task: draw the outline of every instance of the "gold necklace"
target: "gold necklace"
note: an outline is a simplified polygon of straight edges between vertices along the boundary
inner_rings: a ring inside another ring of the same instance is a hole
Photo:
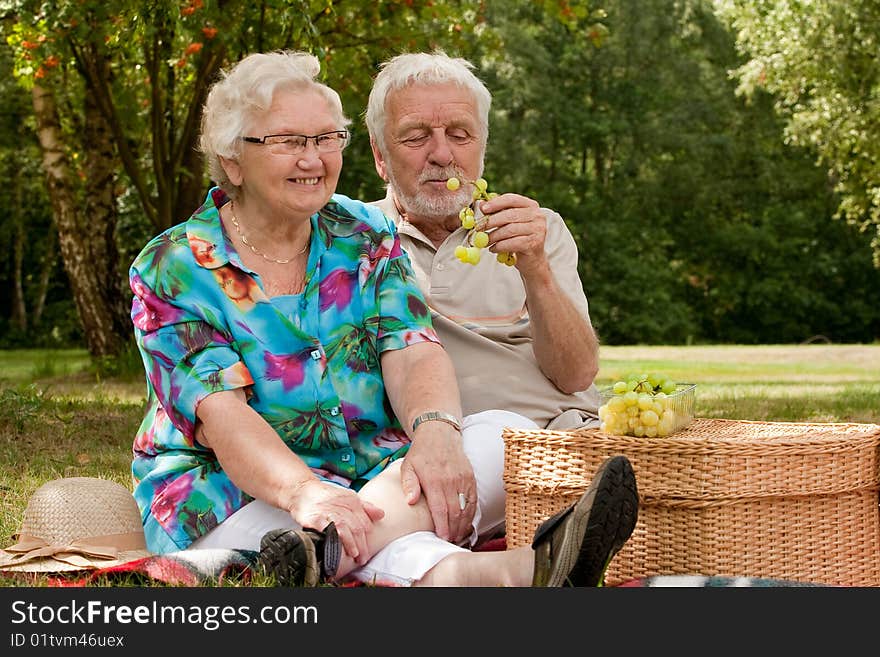
[[[230,201],[230,218],[239,235],[240,241],[251,250],[254,254],[263,258],[264,260],[278,264],[288,264],[295,258],[304,253],[310,247],[310,240],[308,240],[302,249],[290,258],[284,259],[276,259],[268,256],[250,243],[247,237],[242,230],[234,212],[234,203]]]

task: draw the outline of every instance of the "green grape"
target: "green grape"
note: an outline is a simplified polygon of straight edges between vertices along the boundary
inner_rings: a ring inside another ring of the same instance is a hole
[[[508,266],[514,266],[517,261],[517,257],[515,253],[499,252],[495,258],[500,262]]]
[[[463,262],[465,262],[467,258],[467,249],[464,245],[460,245],[455,248],[454,254],[456,258]]]
[[[622,396],[615,396],[610,399],[605,405],[613,412],[618,413],[625,410],[626,405]]]
[[[665,437],[671,435],[685,418],[676,412],[676,394],[678,387],[675,381],[655,371],[631,373],[613,382],[605,402],[600,408],[600,429],[604,432],[613,435],[627,435],[646,438]]]
[[[481,230],[485,225],[485,219],[476,222],[475,212],[472,203],[460,210],[459,217],[463,229],[468,231],[468,244],[472,244],[469,248],[467,256],[462,257],[456,252],[456,256],[459,260],[472,264],[478,264],[480,257],[479,250],[488,246],[489,238],[487,231]],[[446,186],[451,192],[459,189],[463,183],[473,185],[472,197],[473,201],[483,200],[490,200],[498,196],[497,192],[488,192],[488,183],[483,177],[472,181],[463,181],[456,177],[451,177],[446,180]],[[518,256],[514,253],[500,252],[495,255],[497,261],[507,266],[516,266]],[[470,250],[476,248],[476,253]]]
[[[641,424],[647,427],[650,426],[656,426],[659,422],[660,419],[657,413],[652,409],[642,410],[642,413],[640,414]]]

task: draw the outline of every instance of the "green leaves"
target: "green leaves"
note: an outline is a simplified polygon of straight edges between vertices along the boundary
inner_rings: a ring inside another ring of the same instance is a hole
[[[785,132],[788,142],[810,148],[830,173],[840,197],[836,215],[873,234],[874,265],[880,269],[880,187],[880,64],[877,37],[880,32],[880,5],[874,0],[819,0],[807,3],[752,2],[741,0],[716,0],[715,8],[736,33],[737,48],[747,60],[732,72],[739,83],[738,92],[750,98],[763,89],[774,95],[777,110],[786,120]]]

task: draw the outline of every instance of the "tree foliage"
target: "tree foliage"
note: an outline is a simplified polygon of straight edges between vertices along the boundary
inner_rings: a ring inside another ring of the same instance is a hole
[[[829,221],[836,198],[804,148],[782,143],[782,130],[767,93],[756,94],[749,105],[736,97],[728,71],[741,63],[730,34],[705,1],[670,3],[659,0],[605,0],[602,14],[586,14],[574,25],[535,3],[493,3],[486,16],[498,43],[479,48],[481,71],[496,95],[487,168],[495,189],[527,193],[563,214],[581,246],[582,275],[596,326],[607,343],[715,341],[730,342],[798,342],[819,333],[840,341],[873,340],[880,332],[880,313],[868,310],[880,279],[870,265],[868,243],[847,226]],[[595,20],[608,27],[603,39],[593,44],[590,36]],[[845,278],[858,287],[838,285]]]
[[[126,0],[110,3],[93,0],[7,0],[1,4],[7,43],[15,53],[15,76],[32,91],[44,165],[64,262],[89,349],[94,356],[115,355],[130,341],[125,303],[125,268],[146,237],[185,219],[201,202],[208,182],[196,147],[202,106],[208,89],[224,65],[254,51],[292,49],[312,51],[328,65],[324,77],[346,97],[365,94],[376,65],[393,48],[430,48],[437,34],[446,35],[470,2],[435,3],[430,0],[404,0],[369,4],[343,0],[263,0],[256,2],[225,0]],[[124,226],[126,219],[133,219],[138,226]],[[131,240],[120,244],[120,232]]]
[[[869,236],[857,229],[876,222],[876,61],[869,61],[876,14],[867,0],[847,4],[633,0],[393,0],[369,3],[358,0],[122,0],[110,4],[91,0],[0,0],[1,27],[8,47],[0,63],[16,75],[1,78],[0,152],[10,185],[0,189],[0,202],[14,210],[0,219],[0,236],[12,246],[0,272],[0,303],[12,310],[0,330],[6,344],[20,322],[20,297],[31,321],[42,306],[55,324],[73,298],[86,343],[95,355],[130,341],[126,266],[150,235],[187,218],[202,199],[208,184],[195,146],[205,92],[224,66],[252,52],[286,48],[311,51],[321,59],[324,79],[339,91],[354,128],[338,190],[368,201],[383,195],[361,118],[378,64],[398,52],[439,48],[471,59],[494,95],[486,175],[495,190],[526,194],[561,212],[577,239],[592,318],[605,343],[798,342],[820,333],[833,341],[870,341],[880,337],[880,271],[871,266]],[[45,263],[61,254],[66,268],[46,287],[40,282]],[[819,46],[822,65],[810,65],[806,52]],[[848,28],[860,44],[837,44]],[[837,210],[851,222],[829,221]],[[771,44],[791,41],[782,54]]]
[[[787,120],[785,131],[790,143],[810,147],[827,169],[841,197],[837,215],[873,234],[874,264],[880,268],[880,59],[878,55],[880,28],[880,4],[875,0],[815,0],[811,2],[788,0],[715,0],[717,11],[729,22],[736,34],[737,46],[749,59],[732,71],[739,83],[738,92],[752,98],[760,89],[774,94],[776,107]]]

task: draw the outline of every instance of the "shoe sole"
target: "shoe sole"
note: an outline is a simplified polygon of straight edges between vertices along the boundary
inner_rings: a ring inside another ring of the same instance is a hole
[[[309,537],[300,530],[288,529],[268,531],[261,539],[258,563],[268,575],[274,576],[278,586],[293,587],[316,587],[320,579],[319,570],[314,545]]]
[[[588,489],[574,507],[550,574],[546,586],[555,587],[589,587],[602,585],[605,571],[611,560],[629,538],[637,523],[638,497],[635,476],[630,463],[625,457],[615,456],[606,460],[597,471]]]

